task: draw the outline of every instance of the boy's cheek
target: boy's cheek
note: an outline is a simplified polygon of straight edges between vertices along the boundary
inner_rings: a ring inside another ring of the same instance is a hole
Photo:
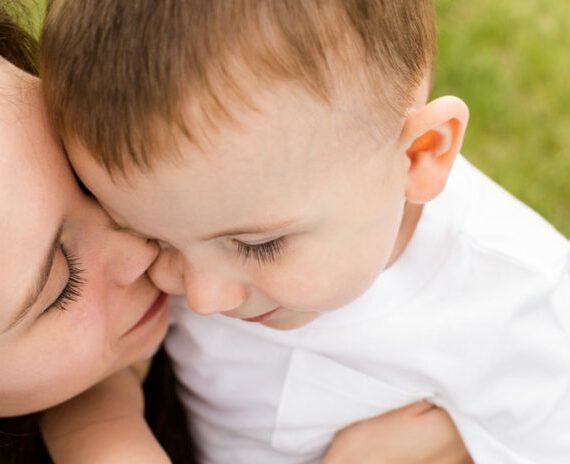
[[[283,307],[291,310],[325,312],[338,308],[349,303],[359,296],[371,285],[378,273],[375,266],[369,270],[340,263],[329,263],[331,264],[310,268],[306,267],[297,269],[281,279],[275,279],[275,284],[266,287],[265,293],[273,300]]]

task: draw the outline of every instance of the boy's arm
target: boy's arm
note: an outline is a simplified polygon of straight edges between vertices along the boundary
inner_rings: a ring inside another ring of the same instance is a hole
[[[56,464],[79,463],[85,464],[146,463],[153,464],[170,463],[169,459],[152,434],[144,419],[144,400],[140,382],[145,375],[138,366],[126,369],[112,376],[78,396],[45,412],[41,420],[42,433],[51,457]]]

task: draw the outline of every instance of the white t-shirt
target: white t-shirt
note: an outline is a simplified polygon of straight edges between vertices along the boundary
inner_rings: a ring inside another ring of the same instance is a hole
[[[416,230],[403,255],[377,278],[373,285],[351,304],[323,315],[303,328],[280,332],[263,326],[221,316],[198,316],[186,308],[183,299],[173,299],[174,322],[166,344],[183,387],[182,395],[207,464],[301,464],[318,463],[335,432],[351,423],[425,398],[449,411],[475,461],[484,464],[570,464],[570,244],[541,218],[460,158],[443,193],[425,207]]]

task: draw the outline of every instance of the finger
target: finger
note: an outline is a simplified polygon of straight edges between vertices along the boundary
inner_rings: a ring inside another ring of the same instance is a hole
[[[434,405],[424,400],[423,400],[389,411],[378,417],[379,418],[388,418],[386,417],[394,418],[394,416],[419,416],[425,414],[434,409],[439,409]]]
[[[439,409],[438,407],[431,403],[426,400],[422,400],[402,408],[403,409],[412,414],[419,415],[425,414],[435,409]]]

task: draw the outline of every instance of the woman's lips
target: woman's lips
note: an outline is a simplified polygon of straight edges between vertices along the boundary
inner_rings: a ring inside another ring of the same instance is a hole
[[[127,335],[145,324],[152,319],[156,315],[161,312],[167,299],[168,295],[164,292],[160,292],[158,296],[153,303],[134,326],[124,334]]]
[[[272,316],[279,308],[270,311],[262,314],[261,315],[250,318],[246,318],[242,319],[243,321],[250,322],[263,322],[271,318]]]

